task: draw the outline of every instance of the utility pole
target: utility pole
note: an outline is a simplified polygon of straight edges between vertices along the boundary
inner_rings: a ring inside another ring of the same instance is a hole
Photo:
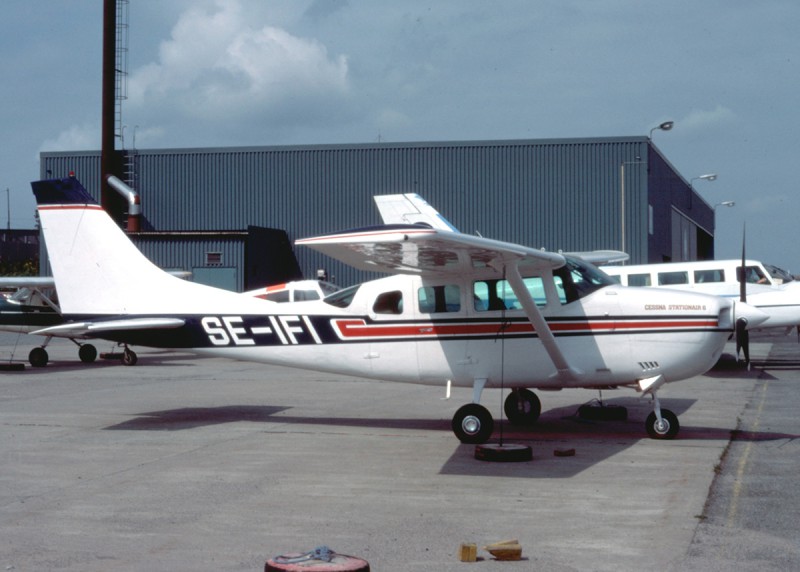
[[[10,189],[8,188],[6,189],[7,197],[7,229],[9,230],[11,229],[11,225],[10,220],[11,222],[10,200]]]

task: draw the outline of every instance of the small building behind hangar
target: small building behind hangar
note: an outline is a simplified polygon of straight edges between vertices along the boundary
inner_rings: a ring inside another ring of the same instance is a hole
[[[628,251],[632,263],[696,260],[714,258],[714,210],[693,189],[646,136],[631,137],[457,142],[437,142],[135,150],[117,151],[121,172],[116,174],[139,193],[143,212],[140,231],[130,237],[154,263],[165,268],[192,271],[195,280],[238,290],[254,289],[269,281],[316,276],[317,269],[325,269],[332,281],[345,286],[371,277],[307,249],[294,249],[299,267],[285,257],[289,242],[299,238],[381,223],[372,195],[417,192],[462,231],[550,250],[571,251],[613,249]],[[91,194],[100,200],[100,151],[81,152],[46,152],[41,154],[41,178],[64,177],[73,171]]]

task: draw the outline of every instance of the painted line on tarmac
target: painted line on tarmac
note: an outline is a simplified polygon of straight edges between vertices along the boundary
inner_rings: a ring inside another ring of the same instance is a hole
[[[733,527],[737,515],[739,500],[744,484],[743,480],[754,441],[752,438],[746,444],[745,449],[737,467],[736,475],[732,493],[731,502],[726,523],[727,528]],[[769,384],[768,378],[762,386],[760,400],[756,412],[756,417],[750,428],[750,433],[755,433],[759,427],[761,415],[765,404],[766,396]]]

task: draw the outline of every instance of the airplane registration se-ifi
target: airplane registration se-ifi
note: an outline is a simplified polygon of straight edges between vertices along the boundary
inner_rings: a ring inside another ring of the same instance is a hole
[[[65,323],[35,333],[61,332],[107,339],[126,344],[189,350],[196,353],[399,382],[472,388],[472,402],[460,407],[452,419],[452,430],[463,443],[484,443],[491,437],[494,423],[491,413],[479,403],[484,388],[510,388],[503,410],[511,423],[529,425],[538,419],[542,405],[531,389],[630,387],[652,397],[653,409],[646,422],[647,433],[654,438],[673,438],[679,430],[677,415],[659,405],[658,390],[667,382],[689,378],[707,371],[719,358],[736,320],[730,300],[696,293],[620,286],[591,264],[556,253],[414,224],[372,227],[295,241],[361,269],[386,272],[389,276],[343,289],[319,301],[275,304],[176,278],[152,265],[74,177],[32,183]]]

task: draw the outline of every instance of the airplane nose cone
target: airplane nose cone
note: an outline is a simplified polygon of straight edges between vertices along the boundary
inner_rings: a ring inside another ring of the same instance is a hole
[[[752,329],[764,323],[769,319],[769,315],[754,306],[740,301],[735,301],[735,316],[736,320],[744,317],[747,321],[747,329]]]

